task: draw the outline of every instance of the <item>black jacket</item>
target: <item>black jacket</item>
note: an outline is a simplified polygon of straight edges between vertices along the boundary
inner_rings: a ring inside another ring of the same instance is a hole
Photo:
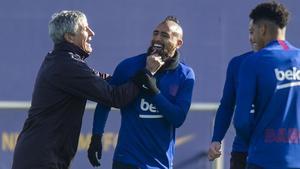
[[[68,167],[77,150],[83,115],[87,99],[105,104],[109,106],[120,107],[125,105],[134,99],[137,95],[139,90],[137,86],[130,82],[118,87],[112,87],[94,71],[88,67],[84,60],[89,55],[76,46],[66,42],[64,42],[55,46],[53,51],[46,56],[42,64],[36,79],[32,100],[31,107],[23,128],[18,138],[14,154],[13,169],[26,169],[45,168],[64,169]]]

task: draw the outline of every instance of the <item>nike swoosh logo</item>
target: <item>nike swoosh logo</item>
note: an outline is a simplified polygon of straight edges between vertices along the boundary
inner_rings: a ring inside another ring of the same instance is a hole
[[[190,135],[183,136],[176,139],[176,143],[175,146],[177,147],[185,144],[191,141],[195,136],[194,134],[190,134]]]
[[[143,84],[142,87],[145,89],[149,89],[147,86]]]

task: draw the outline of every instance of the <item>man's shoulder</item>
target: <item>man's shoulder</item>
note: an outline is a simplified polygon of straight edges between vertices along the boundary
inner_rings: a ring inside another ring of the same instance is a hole
[[[182,62],[180,62],[179,65],[180,69],[181,67],[181,72],[186,76],[191,76],[189,77],[195,78],[195,76],[193,68],[189,66]]]
[[[119,63],[119,66],[135,66],[136,64],[140,64],[145,62],[146,58],[146,54],[144,53],[142,54],[137,55],[135,56],[129,57],[123,60]]]
[[[252,55],[254,55],[254,52],[253,51],[249,51],[249,52],[244,53],[240,55],[233,57],[230,61],[231,64],[239,63],[243,61],[247,58]]]
[[[179,66],[182,67],[183,70],[189,70],[193,71],[193,68],[188,65],[187,64],[183,62],[179,62]]]
[[[82,64],[82,63],[86,64],[86,61],[79,55],[73,52],[67,51],[51,51],[53,52],[49,52],[46,57],[46,60],[50,60],[56,62],[61,65],[65,65],[67,66],[74,63],[77,64]]]
[[[119,63],[115,69],[114,74],[115,76],[115,74],[124,76],[124,75],[128,76],[129,75],[135,74],[137,70],[139,70],[143,67],[145,66],[146,55],[144,54],[139,54],[141,55],[132,56],[134,57],[129,57],[123,60]]]

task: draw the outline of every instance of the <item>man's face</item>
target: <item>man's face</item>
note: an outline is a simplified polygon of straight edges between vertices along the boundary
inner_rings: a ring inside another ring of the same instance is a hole
[[[175,23],[171,23],[165,22],[167,23],[163,23],[159,24],[153,32],[153,35],[150,48],[151,47],[156,46],[162,46],[167,57],[173,57],[173,56],[175,53],[176,49],[180,48],[182,44],[182,39],[177,35],[175,34],[177,33],[176,31],[177,29]],[[164,58],[162,59],[167,59],[165,58]]]
[[[92,31],[92,30],[88,25],[87,20],[83,19],[80,23],[79,25],[78,32],[77,32],[73,35],[72,36],[72,43],[84,50],[85,52],[90,53],[92,52],[92,48],[90,42],[92,38],[90,38],[96,34]]]
[[[258,24],[253,23],[253,22],[252,18],[249,23],[249,39],[252,47],[254,51],[257,51],[261,49],[265,46],[263,30],[262,30],[263,28]]]

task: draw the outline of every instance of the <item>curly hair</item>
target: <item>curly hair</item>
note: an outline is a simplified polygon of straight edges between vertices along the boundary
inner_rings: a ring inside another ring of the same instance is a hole
[[[264,20],[264,19],[270,21],[274,23],[281,28],[283,28],[287,25],[289,17],[289,11],[281,4],[277,2],[273,1],[272,2],[268,2],[262,3],[256,6],[251,12],[249,16],[253,21],[253,23],[257,23],[257,21]]]

